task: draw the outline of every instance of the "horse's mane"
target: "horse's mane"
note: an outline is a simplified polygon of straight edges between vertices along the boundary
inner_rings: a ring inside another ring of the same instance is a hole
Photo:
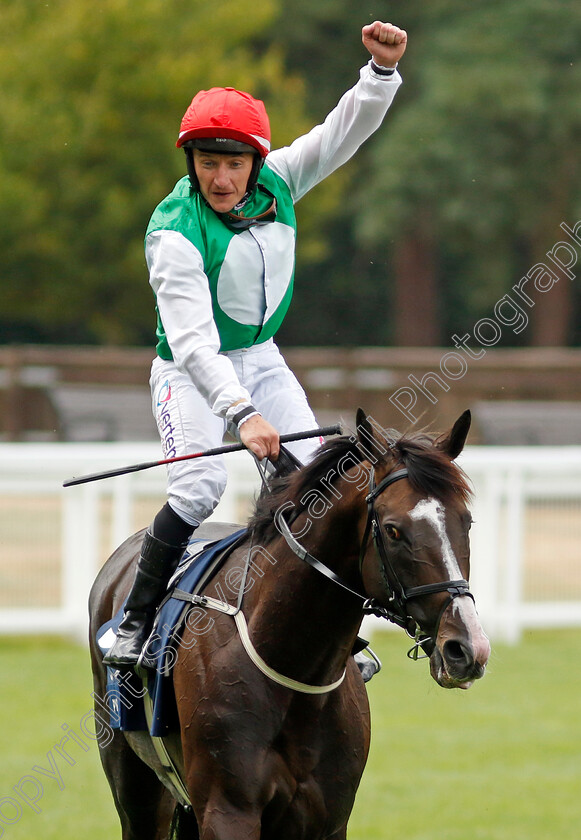
[[[274,521],[274,513],[286,502],[293,502],[293,516],[299,515],[308,505],[304,500],[309,491],[318,490],[332,502],[328,488],[341,478],[336,468],[341,459],[349,455],[348,466],[354,466],[368,458],[370,446],[366,444],[367,451],[360,445],[354,436],[343,436],[326,441],[311,462],[302,468],[281,478],[274,479],[269,492],[263,492],[256,501],[255,508],[248,524],[259,541],[271,539],[278,534]],[[436,447],[437,436],[423,433],[401,435],[393,430],[388,431],[388,458],[407,468],[410,482],[415,489],[446,502],[457,497],[465,503],[469,501],[471,493],[467,478],[462,470],[440,449]]]

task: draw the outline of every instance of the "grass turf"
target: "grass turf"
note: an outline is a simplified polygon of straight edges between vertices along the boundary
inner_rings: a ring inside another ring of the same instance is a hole
[[[441,690],[430,678],[426,662],[413,663],[405,657],[408,642],[400,632],[377,635],[373,646],[384,662],[383,672],[368,685],[373,715],[372,749],[350,825],[349,840],[372,840],[404,837],[408,840],[576,840],[581,822],[581,716],[579,712],[581,630],[528,633],[517,647],[494,645],[488,676],[468,692]],[[100,767],[96,745],[84,731],[80,722],[91,707],[91,684],[87,650],[61,640],[1,638],[0,642],[2,725],[0,729],[0,836],[16,840],[72,840],[80,835],[85,840],[120,837],[120,829],[108,787]],[[72,729],[86,749],[71,737],[64,741]],[[46,769],[46,774],[32,770],[34,766]],[[26,804],[21,795],[27,796],[33,804]]]

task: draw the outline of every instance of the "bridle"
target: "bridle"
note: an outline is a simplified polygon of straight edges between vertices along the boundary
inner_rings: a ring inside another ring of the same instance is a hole
[[[384,609],[384,617],[404,629],[415,641],[414,646],[408,654],[411,658],[419,659],[419,649],[433,648],[443,614],[451,602],[457,597],[468,596],[474,600],[473,596],[469,589],[469,583],[465,579],[442,581],[406,588],[401,582],[392,564],[374,502],[389,486],[399,480],[408,478],[408,470],[403,468],[389,474],[381,480],[379,484],[375,485],[375,470],[371,466],[369,491],[366,500],[368,512],[366,526],[360,552],[360,575],[361,573],[370,531],[377,554],[386,573],[386,580],[389,590],[389,607]],[[407,605],[410,600],[441,592],[448,592],[448,597],[441,608],[432,635],[424,633],[417,620],[410,615]]]
[[[369,490],[366,497],[367,519],[360,550],[359,571],[361,576],[370,534],[373,541],[377,556],[384,569],[389,596],[387,606],[378,603],[376,599],[370,599],[350,587],[334,572],[307,551],[292,534],[283,512],[294,503],[283,504],[275,513],[275,524],[291,549],[298,557],[353,596],[361,600],[363,613],[379,616],[403,628],[414,641],[414,645],[408,653],[409,658],[416,659],[430,655],[434,647],[441,619],[449,604],[457,597],[466,596],[474,599],[466,579],[448,580],[407,588],[401,582],[391,561],[374,502],[391,484],[408,477],[408,470],[403,468],[390,473],[375,485],[375,470],[371,466]],[[448,597],[441,608],[432,634],[426,633],[409,611],[407,605],[409,601],[440,592],[448,592]],[[421,656],[420,648],[425,652]]]

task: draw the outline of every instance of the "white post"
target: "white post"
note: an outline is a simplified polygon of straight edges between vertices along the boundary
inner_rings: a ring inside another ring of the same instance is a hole
[[[62,610],[65,623],[80,640],[86,641],[88,622],[88,596],[99,565],[98,561],[100,544],[99,511],[99,490],[96,484],[88,484],[80,488],[64,493],[63,514]]]
[[[509,643],[514,644],[518,642],[521,636],[522,628],[522,621],[521,610],[523,595],[522,584],[524,496],[522,468],[513,467],[507,474],[506,517],[505,527],[506,531],[506,572],[504,584],[505,597],[502,603],[503,625],[503,637]]]
[[[501,555],[500,534],[500,512],[502,496],[501,480],[498,472],[483,469],[474,481],[473,524],[471,532],[471,571],[470,580],[471,588],[476,600],[476,606],[486,632],[491,636],[496,635],[499,629],[499,616],[497,612]]]
[[[112,508],[112,521],[110,545],[110,551],[112,552],[132,534],[132,509],[135,496],[135,487],[133,476],[129,475],[120,476],[113,479]]]

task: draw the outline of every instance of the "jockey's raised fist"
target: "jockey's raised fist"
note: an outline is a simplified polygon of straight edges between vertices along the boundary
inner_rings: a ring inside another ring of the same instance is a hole
[[[362,42],[371,55],[376,64],[386,67],[394,67],[404,54],[407,44],[407,35],[406,31],[390,23],[384,23],[380,21],[376,21],[362,28]]]

